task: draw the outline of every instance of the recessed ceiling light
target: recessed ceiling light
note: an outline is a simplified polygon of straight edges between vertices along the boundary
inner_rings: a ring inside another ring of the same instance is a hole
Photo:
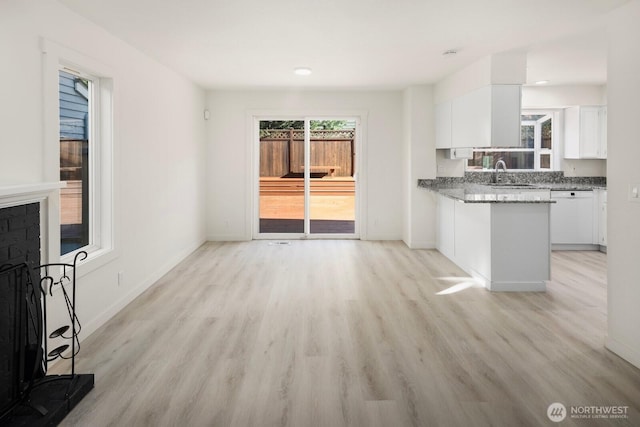
[[[539,80],[541,81],[536,81],[535,84],[538,85],[544,85],[549,83],[549,81],[547,80]]]
[[[307,76],[311,74],[312,72],[313,71],[309,68],[307,67],[298,67],[294,69],[294,73],[297,75],[302,76]]]

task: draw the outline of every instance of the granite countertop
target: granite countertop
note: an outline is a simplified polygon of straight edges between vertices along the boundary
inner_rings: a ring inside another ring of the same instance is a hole
[[[466,203],[555,203],[551,198],[551,191],[591,191],[597,189],[606,189],[606,178],[600,177],[575,177],[565,178],[562,172],[550,172],[506,173],[503,177],[503,182],[507,186],[499,187],[491,184],[493,173],[466,172],[464,177],[448,177],[418,180],[418,186],[438,193],[450,198]]]
[[[540,189],[533,187],[528,187],[498,188],[487,185],[477,184],[443,184],[423,188],[430,190],[447,197],[466,203],[556,203],[551,198],[549,189]]]
[[[538,188],[544,188],[549,189],[552,191],[583,191],[602,190],[606,190],[606,184],[590,184],[568,183],[540,183],[534,185]]]

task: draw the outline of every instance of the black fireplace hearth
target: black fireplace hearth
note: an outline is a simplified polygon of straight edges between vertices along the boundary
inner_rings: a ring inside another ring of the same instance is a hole
[[[94,374],[77,374],[73,376],[67,375],[44,376],[31,391],[28,399],[17,406],[0,421],[0,426],[13,427],[30,427],[57,426],[65,417],[94,387]]]

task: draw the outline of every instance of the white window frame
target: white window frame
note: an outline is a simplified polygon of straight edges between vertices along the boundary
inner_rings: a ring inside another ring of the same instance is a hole
[[[520,126],[527,125],[534,125],[534,148],[516,148],[484,147],[474,148],[473,151],[492,152],[530,152],[534,153],[534,169],[507,169],[512,172],[523,171],[558,171],[560,168],[556,161],[560,140],[558,131],[560,124],[560,115],[554,110],[545,109],[543,110],[522,110],[521,116],[528,115],[545,115],[536,121],[522,121]],[[549,119],[552,119],[552,149],[547,149],[541,147],[541,124]],[[550,168],[540,168],[540,154],[550,154]],[[468,168],[468,161],[466,170],[475,170]]]
[[[554,155],[553,150],[555,147],[557,142],[555,137],[552,132],[552,148],[550,149],[542,148],[541,139],[542,141],[541,128],[543,123],[550,119],[552,120],[552,129],[556,124],[556,120],[552,112],[540,111],[523,111],[520,115],[539,115],[543,113],[547,113],[542,117],[534,121],[524,121],[520,123],[523,125],[534,125],[534,170],[537,171],[554,171]],[[550,168],[540,168],[540,157],[542,154],[546,154],[550,155]]]
[[[114,180],[113,167],[114,159],[113,116],[114,74],[108,66],[90,57],[46,39],[42,39],[44,95],[43,106],[45,140],[44,173],[46,181],[60,181],[59,71],[65,71],[93,81],[93,100],[89,106],[90,121],[89,180],[89,216],[89,245],[60,256],[60,199],[55,197],[52,205],[53,223],[49,231],[48,262],[71,262],[78,251],[85,250],[89,256],[80,264],[78,274],[81,276],[113,260],[117,255],[115,240],[114,203]]]

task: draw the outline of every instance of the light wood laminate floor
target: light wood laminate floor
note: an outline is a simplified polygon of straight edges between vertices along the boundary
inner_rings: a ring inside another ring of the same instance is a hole
[[[96,388],[64,419],[63,426],[527,426],[551,425],[546,410],[553,401],[571,405],[629,405],[627,420],[616,421],[615,425],[640,425],[640,371],[604,348],[606,325],[606,255],[596,252],[553,252],[552,279],[546,293],[493,293],[472,286],[463,272],[435,250],[409,250],[402,242],[326,241],[293,241],[288,246],[262,241],[205,244],[108,323],[83,342],[77,365],[79,372],[95,372]],[[566,419],[561,425],[614,425],[608,421]],[[460,291],[440,295],[445,289]]]

